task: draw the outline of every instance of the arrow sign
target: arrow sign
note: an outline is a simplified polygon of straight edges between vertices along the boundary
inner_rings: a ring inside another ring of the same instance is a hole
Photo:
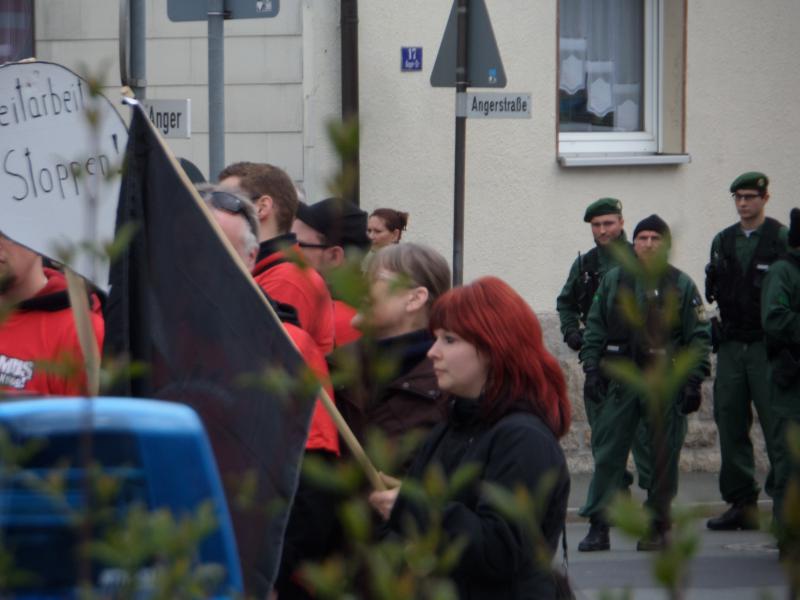
[[[507,85],[506,76],[484,0],[469,0],[468,51],[468,87],[503,88]],[[456,3],[454,1],[431,76],[431,85],[435,87],[455,87],[456,56],[457,42]]]

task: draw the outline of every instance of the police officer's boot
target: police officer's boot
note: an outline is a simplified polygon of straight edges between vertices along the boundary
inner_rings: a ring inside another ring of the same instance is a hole
[[[643,551],[648,552],[664,550],[668,544],[668,534],[670,527],[669,521],[656,519],[651,525],[650,532],[643,538],[637,541],[637,551]]]
[[[601,551],[610,549],[609,531],[609,524],[601,517],[594,515],[590,519],[590,529],[588,533],[578,546],[578,551],[583,552]]]
[[[712,518],[707,521],[707,528],[711,530],[753,530],[758,529],[758,512],[755,500],[750,500],[734,503],[728,510],[718,517]]]

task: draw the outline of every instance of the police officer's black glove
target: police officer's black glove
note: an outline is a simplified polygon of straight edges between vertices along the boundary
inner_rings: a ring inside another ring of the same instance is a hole
[[[600,403],[604,400],[607,390],[607,381],[602,375],[600,371],[597,367],[590,367],[585,369],[584,398],[589,401],[596,403]]]
[[[577,330],[572,330],[566,334],[565,339],[568,346],[573,350],[577,352],[581,349],[583,342],[583,335],[581,331]]]
[[[679,401],[679,407],[681,414],[686,415],[690,414],[699,410],[702,399],[702,380],[698,378],[691,378],[684,386],[681,391]]]

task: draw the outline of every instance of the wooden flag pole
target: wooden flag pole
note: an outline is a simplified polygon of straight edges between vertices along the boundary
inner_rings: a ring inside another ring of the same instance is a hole
[[[65,271],[71,308],[76,327],[78,339],[83,356],[87,380],[87,395],[91,397],[99,395],[100,353],[92,324],[89,302],[89,296],[84,279],[67,267]]]
[[[353,456],[364,471],[374,489],[381,491],[388,490],[387,486],[380,474],[368,457],[362,446],[351,430],[333,401],[329,396],[323,386],[320,386],[319,397],[335,424],[338,430]]]

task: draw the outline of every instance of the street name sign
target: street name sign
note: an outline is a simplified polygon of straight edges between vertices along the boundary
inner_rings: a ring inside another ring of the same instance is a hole
[[[489,92],[467,93],[457,95],[456,117],[461,117],[486,119],[487,118],[531,118],[531,93],[495,93]]]
[[[225,0],[225,19],[234,19],[271,18],[278,15],[280,7],[280,0]],[[167,11],[168,17],[172,22],[195,21],[208,21],[208,0],[167,0]]]
[[[469,87],[492,88],[504,88],[507,83],[506,76],[484,0],[469,0],[468,8],[467,79]],[[455,73],[456,69],[457,39],[456,0],[453,4],[434,66],[432,71],[430,80],[433,87],[456,87]]]
[[[79,247],[86,242],[109,243],[114,237],[122,165],[128,137],[124,122],[111,103],[104,96],[91,96],[89,84],[75,73],[57,63],[37,62],[8,63],[0,67],[0,216],[0,228],[7,237],[43,255],[59,260],[62,249]],[[84,252],[76,256],[69,266],[84,277],[97,276],[92,282],[104,288],[107,284],[107,262],[94,271],[92,258]],[[96,240],[87,240],[86,219],[91,199],[95,202]]]
[[[158,131],[166,138],[181,138],[185,139],[191,137],[191,103],[190,99],[169,100],[165,99],[148,99],[140,101],[145,113]]]

